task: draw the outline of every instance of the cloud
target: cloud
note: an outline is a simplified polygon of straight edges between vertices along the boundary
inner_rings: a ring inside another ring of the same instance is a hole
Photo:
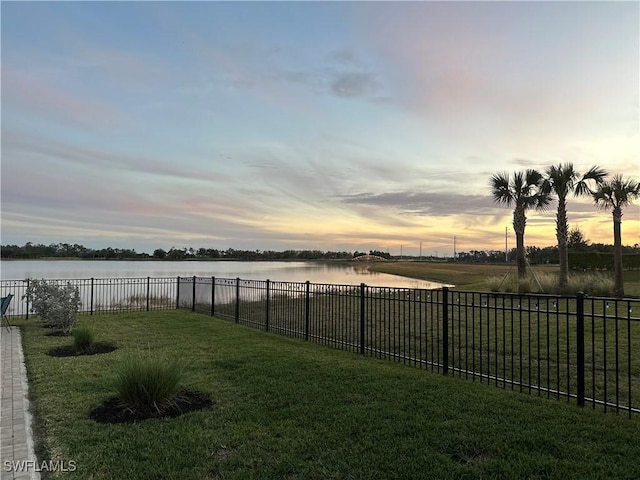
[[[489,195],[468,195],[442,192],[432,193],[409,191],[394,192],[377,194],[371,193],[363,193],[341,196],[340,200],[347,204],[363,205],[381,208],[391,208],[406,215],[433,216],[442,217],[454,215],[482,215],[491,214],[496,210]]]
[[[81,127],[92,130],[114,130],[124,119],[123,114],[112,106],[96,99],[90,98],[58,88],[37,78],[26,72],[2,67],[2,91],[3,113],[4,119],[12,117],[12,111],[25,112],[38,118],[43,118],[52,122],[60,122],[77,127]],[[12,110],[5,110],[8,106]]]
[[[74,164],[81,167],[99,168],[104,169],[113,174],[121,175],[133,173],[146,174],[167,177],[173,179],[182,179],[212,182],[216,183],[228,181],[226,175],[212,168],[206,169],[159,158],[140,155],[134,155],[91,147],[86,147],[67,142],[55,140],[39,135],[3,128],[2,134],[3,138],[2,147],[3,154],[8,154],[3,163],[17,162],[20,160],[25,163],[21,166],[26,172],[36,168],[44,163],[54,161],[64,164]]]
[[[305,69],[281,71],[280,75],[284,80],[310,88],[315,94],[334,96],[343,99],[360,99],[368,101],[379,101],[383,99],[383,83],[379,75],[362,61],[353,49],[346,48],[341,50],[330,52],[324,59],[316,57],[311,66]]]
[[[345,72],[335,75],[330,86],[331,91],[337,96],[344,98],[348,98],[367,97],[376,92],[377,88],[375,79],[371,74],[358,72]]]

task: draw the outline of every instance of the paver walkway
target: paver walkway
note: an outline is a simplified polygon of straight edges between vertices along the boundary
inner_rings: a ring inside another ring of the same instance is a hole
[[[0,374],[1,378],[0,405],[0,480],[13,480],[40,479],[40,475],[37,469],[37,460],[35,456],[31,426],[31,415],[29,411],[28,386],[22,348],[20,331],[17,326],[8,328],[0,326]]]

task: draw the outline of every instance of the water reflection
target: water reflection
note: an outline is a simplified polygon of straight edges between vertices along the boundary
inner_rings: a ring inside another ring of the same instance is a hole
[[[0,261],[2,280],[19,280],[29,278],[70,279],[132,277],[214,276],[220,278],[235,278],[289,282],[305,282],[350,285],[366,284],[372,286],[415,288],[440,288],[442,284],[370,271],[367,265],[350,263],[286,262],[185,261],[181,262],[159,261],[80,261],[58,260],[8,261]]]

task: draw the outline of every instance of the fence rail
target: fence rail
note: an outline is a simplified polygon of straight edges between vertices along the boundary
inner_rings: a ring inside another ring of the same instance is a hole
[[[640,299],[615,299],[603,297],[534,295],[460,291],[446,288],[435,290],[290,282],[283,282],[206,277],[148,278],[53,280],[62,284],[69,282],[80,290],[82,300],[81,311],[87,313],[185,308],[270,332],[376,357],[517,391],[575,402],[579,405],[632,415],[640,413]],[[29,280],[21,281],[0,281],[0,296],[13,293],[16,297],[8,312],[8,316],[29,317],[28,303],[24,296]]]

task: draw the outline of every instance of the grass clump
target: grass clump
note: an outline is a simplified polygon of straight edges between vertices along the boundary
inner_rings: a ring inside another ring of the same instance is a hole
[[[117,396],[121,403],[127,410],[138,413],[153,412],[162,413],[176,406],[183,372],[183,367],[177,361],[167,360],[157,357],[145,356],[139,353],[127,355],[116,369],[116,386]]]
[[[526,279],[518,281],[516,275],[510,274],[502,276],[495,276],[487,277],[486,282],[487,289],[492,292],[503,292],[510,293],[514,292],[525,293],[540,293],[564,295],[572,295],[579,292],[594,296],[611,296],[613,291],[614,282],[610,275],[599,273],[576,273],[569,276],[566,287],[560,289],[558,275],[547,273],[532,275]]]
[[[77,328],[73,331],[74,345],[77,351],[82,352],[90,352],[95,342],[94,336],[92,331],[89,328],[83,327],[81,328]]]

